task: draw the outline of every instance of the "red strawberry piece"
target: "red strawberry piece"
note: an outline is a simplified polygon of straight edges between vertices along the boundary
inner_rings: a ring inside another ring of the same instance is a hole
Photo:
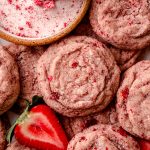
[[[12,4],[12,0],[8,0],[8,3],[11,4]]]
[[[15,137],[18,141],[19,143],[29,147],[38,149],[39,150],[66,150],[67,148],[68,142],[65,134],[60,124],[53,111],[47,106],[43,104],[42,104],[35,106],[28,111],[28,109],[24,112],[18,120],[18,122],[16,126],[15,124],[14,133]]]
[[[34,3],[38,6],[46,8],[54,8],[55,6],[55,1],[53,0],[34,0]]]
[[[139,143],[141,150],[150,150],[150,142],[148,141],[140,140]]]
[[[128,97],[129,93],[129,89],[126,87],[122,92],[122,96],[125,101]]]
[[[127,137],[127,135],[126,131],[122,128],[121,127],[116,131],[119,133],[123,136]]]
[[[51,76],[48,77],[49,82],[53,80],[53,77]]]
[[[43,5],[45,9],[46,8],[54,8],[55,6],[55,4],[54,0],[46,0]]]
[[[39,6],[43,6],[43,1],[41,0],[34,0],[34,3]]]
[[[76,68],[78,66],[78,62],[74,62],[72,65],[72,68]]]

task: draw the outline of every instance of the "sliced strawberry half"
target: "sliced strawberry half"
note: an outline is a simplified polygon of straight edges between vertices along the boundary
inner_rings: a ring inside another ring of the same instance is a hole
[[[150,141],[140,140],[139,139],[139,143],[141,150],[150,150]]]
[[[48,106],[41,104],[40,105],[34,106],[34,107],[30,109],[30,107],[33,105],[29,105],[25,112],[22,114],[16,122],[15,124],[10,130],[10,134],[8,134],[8,138],[9,143],[11,139],[11,134],[14,128],[14,133],[15,137],[18,141],[20,143],[29,147],[38,149],[39,150],[66,150],[67,148],[68,142],[65,134],[59,122],[54,113]]]

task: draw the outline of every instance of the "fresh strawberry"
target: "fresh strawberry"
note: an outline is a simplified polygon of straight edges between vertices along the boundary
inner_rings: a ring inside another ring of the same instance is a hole
[[[53,111],[47,106],[43,104],[38,105],[33,107],[29,104],[26,110],[25,111],[19,118],[16,122],[14,126],[10,129],[10,133],[9,133],[7,138],[10,143],[11,139],[11,134],[13,130],[14,132],[15,138],[17,139],[19,143],[29,147],[38,149],[39,150],[66,150],[67,148],[68,142],[65,134],[60,124]]]
[[[150,150],[150,142],[148,141],[143,140],[139,140],[139,142],[141,150]]]

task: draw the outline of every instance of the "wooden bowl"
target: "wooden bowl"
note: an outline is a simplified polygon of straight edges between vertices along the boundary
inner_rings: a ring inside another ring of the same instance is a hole
[[[82,7],[80,11],[77,16],[72,23],[69,24],[66,28],[62,29],[59,33],[52,36],[41,38],[34,38],[20,37],[12,34],[8,32],[1,29],[0,30],[0,38],[2,38],[8,41],[18,44],[30,46],[44,45],[49,44],[56,41],[70,33],[80,22],[83,18],[87,11],[90,4],[90,1],[92,0],[84,0]]]

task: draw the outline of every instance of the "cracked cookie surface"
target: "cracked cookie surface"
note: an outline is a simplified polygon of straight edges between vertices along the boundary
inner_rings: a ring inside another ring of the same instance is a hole
[[[117,94],[117,107],[118,117],[120,124],[125,130],[134,135],[142,138],[148,140],[150,140],[150,121],[149,116],[150,118],[150,112],[149,110],[150,104],[149,100],[150,94],[149,95],[150,90],[150,75],[149,77],[150,71],[150,61],[141,61],[136,64],[126,71],[123,77],[123,79],[120,87]]]
[[[19,112],[22,109],[26,107],[25,100],[26,99],[30,101],[34,95],[38,95],[40,96],[41,94],[38,88],[37,81],[36,68],[37,62],[40,56],[44,53],[45,49],[44,47],[30,47],[18,45],[12,44],[8,46],[7,45],[7,49],[9,53],[13,56],[17,63],[19,68],[20,84],[20,89],[21,89],[18,100],[17,99],[16,108]]]
[[[0,119],[0,150],[4,150],[5,148],[6,141],[5,138],[6,131],[5,130],[5,126],[1,118]]]
[[[142,49],[149,45],[150,45],[150,1],[148,0],[99,0],[95,0],[92,2],[92,6],[90,14],[90,21],[94,31],[102,38],[107,42],[119,48],[127,49],[129,50],[133,50]]]
[[[0,47],[0,75],[1,73],[0,80],[0,114],[2,114],[11,108],[15,102],[19,94],[20,90],[19,76],[17,63],[15,61],[11,55],[6,51],[5,47],[1,46]]]
[[[121,71],[124,71],[129,68],[134,64],[135,64],[140,55],[142,50],[134,50],[130,51],[130,50],[119,49],[111,45],[107,44],[108,48],[110,48],[110,50],[112,53],[116,61],[118,66],[120,67]],[[98,40],[104,42],[102,38],[101,38],[95,33],[94,32],[92,29],[92,28],[88,19],[88,18],[87,14],[84,19],[73,32],[73,34],[78,35],[84,35],[89,36]]]
[[[96,149],[103,150],[140,150],[138,143],[121,128],[119,126],[115,125],[106,125],[102,124],[100,125],[96,125],[84,130],[76,135],[75,136],[69,143],[67,150],[88,150],[86,149],[94,150],[98,150]]]
[[[66,116],[84,116],[93,113],[97,112],[103,109],[109,104],[113,97],[119,85],[120,71],[119,67],[117,66],[113,56],[109,50],[105,45],[98,41],[94,39],[83,36],[73,36],[63,40],[59,43],[51,46],[48,49],[41,57],[38,62],[38,68],[37,66],[38,74],[38,81],[39,87],[46,103],[56,111]]]
[[[84,130],[85,129],[90,127],[94,125],[101,124],[116,124],[118,123],[117,114],[114,103],[113,104],[111,103],[107,108],[100,112],[92,114],[93,115],[90,115],[82,117],[67,117],[61,116],[62,120],[61,121],[67,134],[69,139],[70,139],[78,133]]]

